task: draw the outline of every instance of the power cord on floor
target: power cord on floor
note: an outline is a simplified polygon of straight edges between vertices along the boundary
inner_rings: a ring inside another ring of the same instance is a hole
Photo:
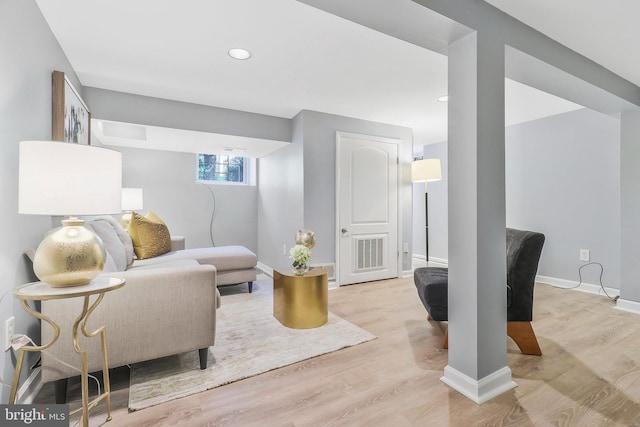
[[[579,278],[579,282],[578,287],[582,282],[581,270],[585,267],[592,265],[597,265],[601,268],[600,269],[599,283],[603,293],[607,296],[606,297],[613,301],[617,301],[619,297],[618,295],[614,296],[613,297],[608,294],[603,284],[602,279],[604,271],[604,268],[602,264],[598,262],[590,262],[580,266],[578,270]]]
[[[615,302],[619,299],[619,295],[613,296],[609,295],[606,290],[603,284],[602,279],[604,271],[604,268],[602,264],[598,262],[590,262],[582,265],[578,268],[579,282],[576,286],[565,288],[567,287],[554,286],[562,289],[576,289],[582,285],[582,269],[588,266],[593,265],[599,265],[600,269],[599,283],[602,291],[606,297]]]

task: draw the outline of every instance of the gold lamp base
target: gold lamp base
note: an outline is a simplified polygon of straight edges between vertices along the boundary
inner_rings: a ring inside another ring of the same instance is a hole
[[[92,232],[83,226],[84,221],[74,218],[62,221],[63,226],[54,230],[48,234],[38,247],[35,254],[33,264],[34,273],[40,280],[49,284],[53,287],[67,287],[87,284],[101,273],[104,268],[106,254],[102,241]]]

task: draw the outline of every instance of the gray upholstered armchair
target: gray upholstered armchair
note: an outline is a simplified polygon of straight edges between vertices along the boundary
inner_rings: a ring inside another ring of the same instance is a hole
[[[507,273],[507,335],[513,339],[524,354],[541,355],[541,351],[531,324],[533,316],[533,302],[535,278],[542,249],[545,239],[545,235],[537,232],[519,230],[507,228],[506,233]],[[448,321],[448,268],[424,267],[414,270],[414,282],[417,288],[418,294],[429,315],[429,320],[440,321]],[[447,349],[448,343],[448,336],[446,331],[442,346]]]

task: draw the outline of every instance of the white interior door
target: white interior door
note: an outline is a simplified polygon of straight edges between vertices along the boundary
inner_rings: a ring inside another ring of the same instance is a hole
[[[384,138],[338,133],[337,142],[337,191],[337,252],[339,285],[343,285],[398,277],[398,225],[398,141]]]

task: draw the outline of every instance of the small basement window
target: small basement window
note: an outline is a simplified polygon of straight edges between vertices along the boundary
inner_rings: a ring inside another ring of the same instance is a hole
[[[245,157],[240,157],[200,153],[197,158],[197,181],[212,184],[250,185],[254,185],[255,167],[255,160]]]

